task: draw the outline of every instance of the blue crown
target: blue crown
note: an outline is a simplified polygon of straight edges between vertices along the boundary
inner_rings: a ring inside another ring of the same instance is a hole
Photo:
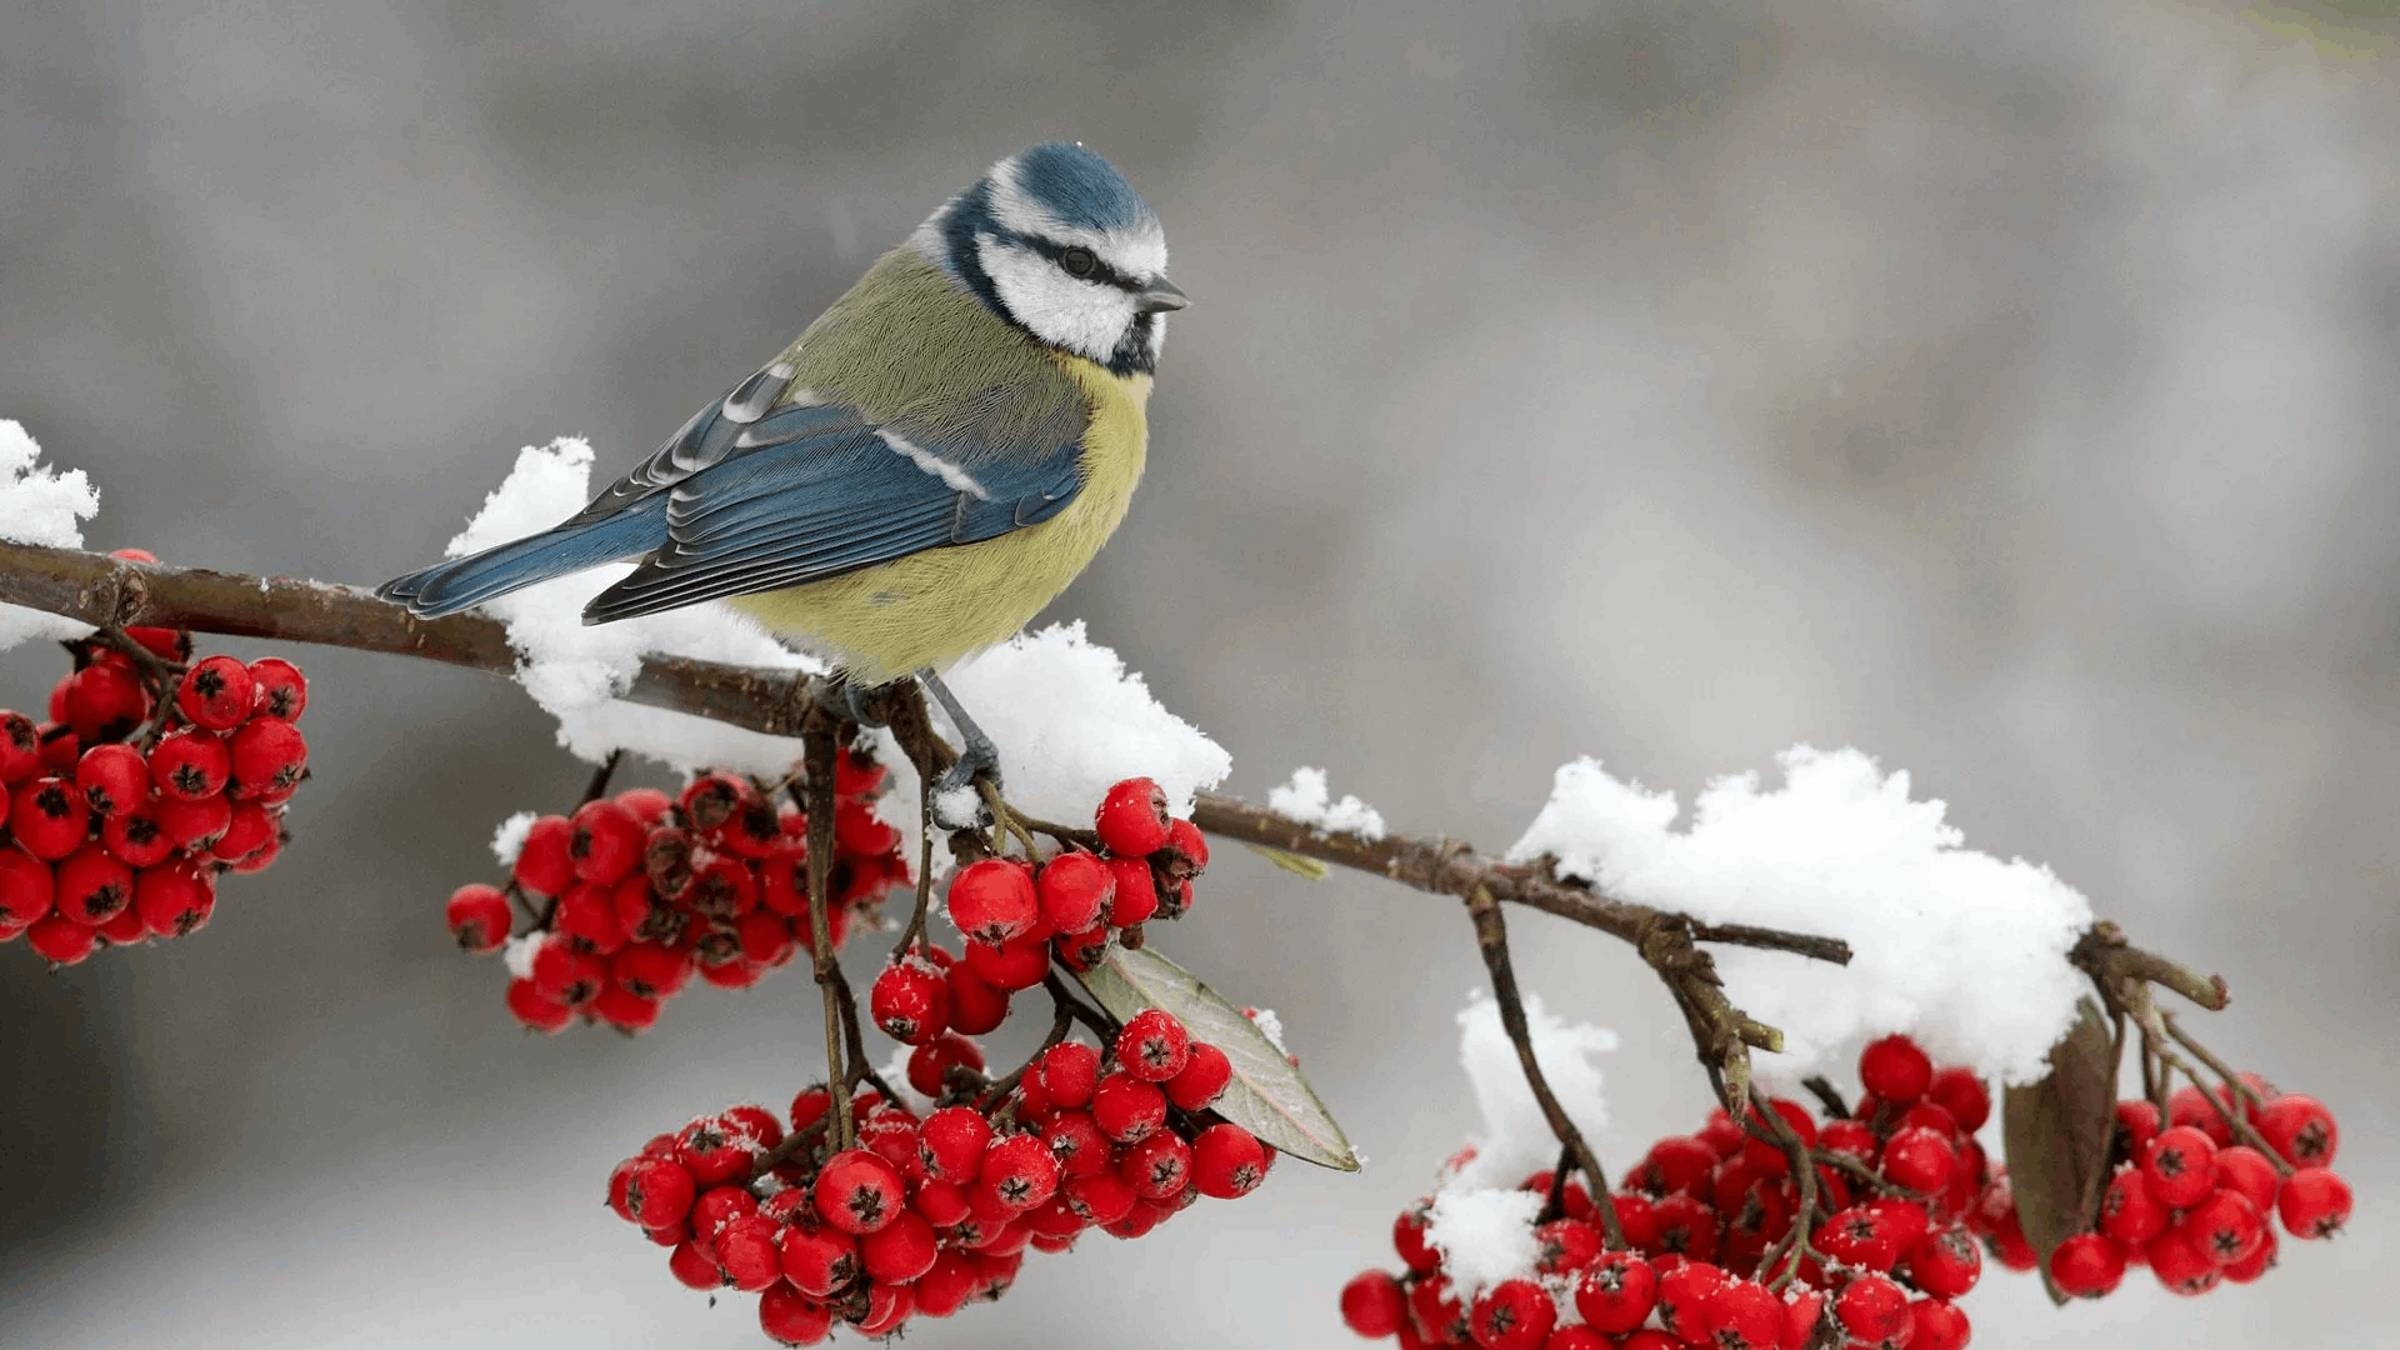
[[[1077,144],[1048,143],[1026,150],[1003,164],[1013,165],[1018,188],[1065,223],[1100,230],[1133,228],[1156,220],[1155,214],[1118,170],[1099,155]]]

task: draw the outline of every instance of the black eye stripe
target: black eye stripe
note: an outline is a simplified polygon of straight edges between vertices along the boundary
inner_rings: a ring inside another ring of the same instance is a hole
[[[1129,293],[1137,293],[1144,289],[1142,284],[1116,270],[1094,250],[1084,249],[1093,256],[1094,264],[1092,270],[1076,279],[1103,283]],[[1069,245],[1034,236],[1020,236],[1019,241],[1067,271],[1063,264],[1064,255],[1072,248],[1085,248],[1081,245]]]

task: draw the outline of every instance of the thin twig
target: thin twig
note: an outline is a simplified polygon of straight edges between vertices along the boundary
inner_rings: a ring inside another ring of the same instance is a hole
[[[1610,1249],[1625,1249],[1627,1242],[1613,1204],[1608,1201],[1610,1183],[1595,1153],[1554,1093],[1537,1059],[1526,1014],[1513,969],[1500,903],[1487,891],[1479,890],[1468,898],[1468,908],[1504,1028],[1515,1050],[1528,1086],[1556,1138],[1586,1176]]]
[[[819,708],[803,724],[804,763],[806,768],[805,808],[808,840],[808,905],[815,979],[822,992],[828,1085],[837,1149],[849,1149],[855,1136],[850,1106],[850,1081],[844,1065],[846,996],[831,938],[829,920],[829,881],[834,848],[835,760],[839,750],[834,717]]]

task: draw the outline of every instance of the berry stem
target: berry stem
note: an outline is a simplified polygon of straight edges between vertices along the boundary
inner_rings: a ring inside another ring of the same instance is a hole
[[[1478,948],[1490,977],[1504,1029],[1515,1050],[1529,1088],[1555,1137],[1587,1178],[1610,1250],[1628,1246],[1610,1195],[1608,1179],[1594,1151],[1557,1098],[1537,1060],[1513,967],[1501,905],[1488,889],[1479,888],[1467,898],[1467,907],[1476,931]]]
[[[837,1149],[848,1149],[853,1144],[855,1127],[850,1108],[850,1080],[844,1068],[847,993],[837,965],[828,920],[829,879],[834,850],[835,776],[839,746],[835,719],[821,708],[812,707],[802,727],[808,845],[808,902],[814,974],[823,996],[829,1108]]]
[[[589,780],[579,805],[587,805],[601,797],[608,789],[612,778],[621,763],[624,751],[613,749],[597,767]]]
[[[1820,1075],[1803,1079],[1802,1086],[1816,1097],[1830,1119],[1848,1119],[1851,1112],[1841,1093],[1828,1079]]]

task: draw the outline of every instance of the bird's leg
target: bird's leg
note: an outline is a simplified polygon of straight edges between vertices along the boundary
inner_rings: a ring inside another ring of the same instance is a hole
[[[829,677],[816,681],[813,687],[815,702],[826,710],[863,728],[871,730],[883,728],[887,723],[869,712],[868,702],[876,691],[885,686],[860,686],[845,678]],[[814,677],[802,676],[801,680],[805,683]]]
[[[938,777],[933,787],[936,822],[949,829],[975,829],[989,819],[974,788],[979,777],[997,788],[1002,780],[997,749],[935,672],[929,668],[918,673],[918,680],[941,706],[959,732],[962,744],[958,760]],[[972,804],[961,810],[961,802]]]

